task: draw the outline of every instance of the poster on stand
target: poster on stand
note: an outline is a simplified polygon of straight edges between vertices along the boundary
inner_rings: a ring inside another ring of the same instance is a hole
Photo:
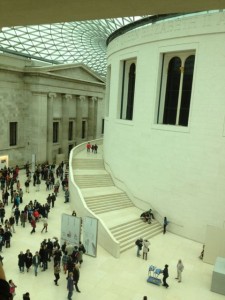
[[[62,245],[65,241],[69,244],[75,245],[77,246],[79,245],[81,230],[81,219],[82,218],[73,216],[66,214],[62,214],[61,221],[61,243]]]
[[[86,250],[86,254],[91,256],[96,257],[97,255],[97,241],[98,225],[98,221],[96,218],[88,217],[83,217],[82,227],[83,239],[83,243]]]

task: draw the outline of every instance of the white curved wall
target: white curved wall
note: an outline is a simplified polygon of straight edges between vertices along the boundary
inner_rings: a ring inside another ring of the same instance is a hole
[[[176,233],[201,242],[205,239],[206,225],[212,225],[223,228],[225,220],[225,131],[224,127],[225,111],[225,16],[223,12],[203,15],[193,16],[146,26],[127,33],[113,40],[108,47],[108,64],[111,70],[110,80],[109,115],[105,121],[104,150],[104,157],[115,176],[121,179],[129,188],[134,196],[149,202],[162,216],[166,216],[171,221],[169,229]],[[161,63],[162,53],[195,50],[195,65],[189,121],[188,127],[156,124],[156,109],[159,97]],[[129,121],[118,119],[118,113],[120,97],[120,84],[121,61],[135,57],[137,61],[136,70],[136,79],[133,120]]]

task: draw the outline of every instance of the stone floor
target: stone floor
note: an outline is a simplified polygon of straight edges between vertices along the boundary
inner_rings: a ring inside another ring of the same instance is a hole
[[[149,256],[147,261],[136,257],[136,249],[135,247],[122,254],[120,258],[117,259],[108,254],[104,249],[98,246],[96,258],[85,255],[80,274],[79,286],[81,293],[74,293],[73,299],[85,300],[89,299],[94,300],[141,300],[145,294],[150,300],[193,300],[197,299],[212,300],[220,300],[225,299],[223,295],[215,294],[210,291],[211,281],[213,266],[203,263],[198,257],[202,248],[201,244],[188,240],[167,232],[165,235],[159,235],[151,239]],[[42,226],[42,222],[37,224],[36,233],[32,235],[30,233],[31,229],[28,223],[24,229],[18,225],[12,239],[11,248],[7,249],[4,248],[1,254],[4,258],[4,266],[8,280],[13,279],[17,286],[15,299],[22,299],[22,294],[29,291],[32,300],[40,300],[67,299],[66,281],[66,277],[62,272],[59,282],[59,286],[55,286],[53,281],[54,279],[52,262],[50,263],[49,268],[46,272],[39,272],[37,277],[34,276],[33,268],[29,273],[20,274],[18,267],[18,255],[20,251],[26,251],[26,249],[30,249],[32,253],[39,249],[39,245],[44,238],[60,237],[60,228],[61,214],[66,213],[71,214],[70,205],[64,203],[64,196],[61,190],[56,202],[49,215],[49,224],[48,233],[41,233]],[[168,290],[161,286],[157,286],[146,282],[148,275],[148,269],[151,264],[161,268],[167,263],[169,266]],[[24,193],[24,201],[21,208],[31,200],[37,199],[40,203],[45,203],[48,194],[45,190],[45,185],[42,183],[40,192],[36,192],[35,187],[31,186],[30,193]],[[178,283],[175,279],[176,275],[176,265],[179,258],[183,260],[184,266],[183,279],[182,283]],[[6,210],[6,217],[10,216],[12,206],[10,203]],[[20,173],[20,180],[23,187],[25,178],[22,170]],[[82,155],[86,156],[85,151]]]

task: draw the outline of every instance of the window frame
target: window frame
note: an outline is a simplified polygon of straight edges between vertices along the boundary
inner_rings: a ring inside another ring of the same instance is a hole
[[[121,66],[120,69],[120,78],[121,86],[119,100],[120,98],[119,105],[118,117],[120,120],[133,121],[134,109],[135,93],[136,77],[137,61],[137,57],[131,57],[133,58],[128,58],[120,61]],[[134,71],[134,77],[133,86],[130,86],[131,82],[130,74],[131,68],[134,63],[135,68]],[[128,113],[128,108],[131,102],[132,102],[132,112]],[[132,89],[132,95],[129,94]],[[131,97],[132,99],[129,98]]]
[[[52,141],[54,144],[59,143],[59,121],[53,121],[53,130]]]
[[[18,122],[9,122],[9,145],[10,147],[17,146],[18,140]]]
[[[193,89],[194,75],[196,66],[196,50],[190,49],[185,50],[161,53],[162,57],[161,62],[161,66],[160,83],[158,100],[157,104],[156,119],[156,124],[166,126],[176,126],[187,127],[189,126],[190,116],[191,102]],[[181,58],[181,64],[180,71],[181,73],[179,87],[178,99],[176,111],[176,120],[175,124],[165,123],[164,120],[165,105],[167,88],[168,76],[168,69],[170,61],[175,57]],[[183,85],[184,81],[184,64],[188,58],[193,55],[194,57],[193,70],[192,77],[190,97],[189,105],[188,110],[187,125],[179,124],[179,118],[181,110],[182,90]]]

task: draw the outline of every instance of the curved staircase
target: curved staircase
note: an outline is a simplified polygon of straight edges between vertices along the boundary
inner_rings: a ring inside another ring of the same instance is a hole
[[[73,159],[72,165],[74,172],[74,179],[82,193],[85,201],[90,210],[91,210],[102,219],[120,245],[120,251],[121,253],[133,247],[134,247],[136,239],[140,237],[149,239],[155,235],[162,233],[162,226],[155,220],[150,224],[144,223],[140,218],[141,210],[135,207],[133,203],[129,198],[126,193],[115,186],[109,173],[104,169],[104,160],[90,153],[87,158],[81,158],[77,157]]]

